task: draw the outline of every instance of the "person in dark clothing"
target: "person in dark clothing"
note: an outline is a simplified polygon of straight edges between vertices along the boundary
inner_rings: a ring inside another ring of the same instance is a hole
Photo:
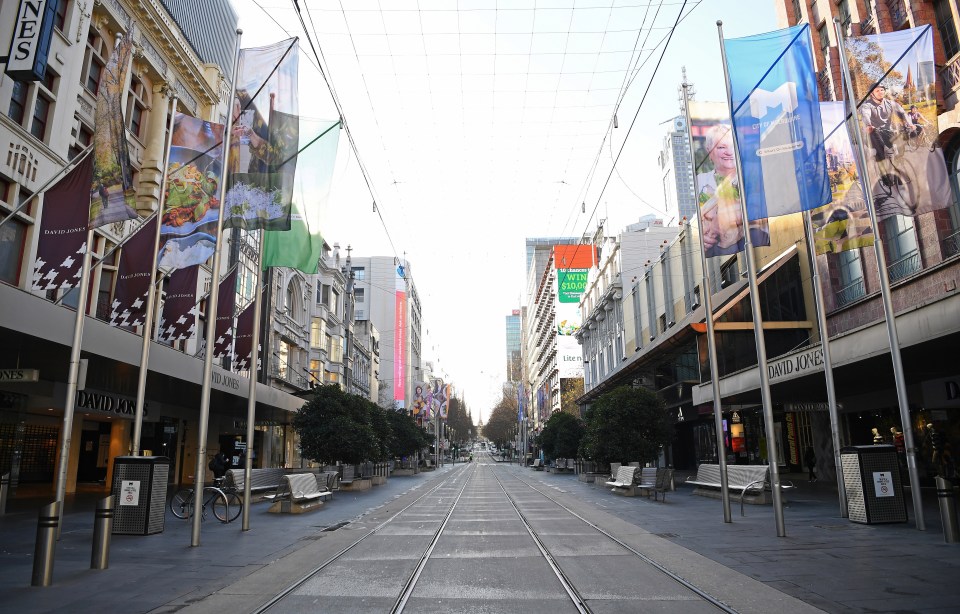
[[[807,446],[804,453],[804,463],[808,468],[808,481],[812,483],[817,481],[817,477],[815,473],[816,461],[816,457],[814,449],[812,446]]]
[[[221,449],[211,461],[209,467],[213,473],[215,478],[220,478],[224,477],[228,469],[231,465],[231,462],[223,451]]]

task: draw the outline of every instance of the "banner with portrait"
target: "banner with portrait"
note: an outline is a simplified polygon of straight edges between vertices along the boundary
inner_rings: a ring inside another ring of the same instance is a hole
[[[814,231],[815,250],[817,254],[835,253],[851,249],[873,246],[874,234],[864,196],[858,178],[857,168],[848,126],[845,120],[845,103],[841,102],[820,102],[822,127],[825,138],[825,156],[832,198],[832,202],[811,212],[811,221]]]
[[[746,205],[748,218],[754,220],[812,210],[830,202],[830,192],[824,157],[824,148],[816,73],[813,66],[809,24],[801,24],[786,29],[745,37],[725,40],[733,119],[739,146],[745,192],[749,195]]]
[[[690,101],[689,108],[691,123],[689,127],[693,143],[693,153],[696,171],[696,187],[698,202],[701,212],[701,226],[700,231],[706,256],[711,257],[729,255],[742,251],[745,245],[744,224],[742,217],[737,171],[737,163],[733,146],[733,134],[731,130],[728,105],[724,103]],[[766,218],[748,222],[752,246],[766,246],[770,244]]]
[[[233,121],[228,158],[227,190],[225,204],[224,228],[289,230],[299,134],[297,38],[293,38],[269,46],[241,50],[233,110]]]
[[[179,113],[175,116],[168,164],[166,190],[161,221],[161,230],[158,269],[175,270],[206,262],[214,253],[217,240],[216,235],[220,206],[219,200],[222,170],[222,146],[223,126]]]
[[[139,217],[136,211],[136,193],[126,134],[125,115],[123,111],[124,93],[128,86],[127,79],[132,59],[134,30],[132,26],[127,28],[127,35],[117,34],[118,41],[106,64],[102,69],[95,111],[95,128],[93,138],[93,151],[94,167],[93,178],[89,193],[90,198],[88,229]]]
[[[858,108],[861,133],[865,142],[866,168],[871,183],[870,188],[878,220],[894,215],[914,216],[946,207],[953,202],[945,160],[937,140],[939,136],[936,101],[936,68],[934,58],[932,26],[926,25],[918,28],[865,36],[847,38],[845,51]]]

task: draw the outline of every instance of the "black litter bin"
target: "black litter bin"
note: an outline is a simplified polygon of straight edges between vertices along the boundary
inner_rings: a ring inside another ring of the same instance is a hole
[[[124,456],[115,458],[114,466],[112,492],[115,498],[115,511],[112,534],[148,535],[162,532],[164,528],[167,488],[170,461],[167,457],[157,456]]]
[[[893,445],[869,445],[865,446],[849,446],[841,449],[841,460],[848,510],[848,517],[853,522],[869,524],[907,522],[906,507],[896,449]]]

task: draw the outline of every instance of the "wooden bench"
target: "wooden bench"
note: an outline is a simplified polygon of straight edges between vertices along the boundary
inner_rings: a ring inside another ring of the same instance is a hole
[[[762,504],[768,503],[765,493],[770,490],[768,465],[727,465],[727,472],[728,486],[731,491],[738,491],[741,508],[741,516],[745,515],[743,503]],[[685,483],[697,486],[693,493],[716,498],[720,497],[721,481],[719,464],[705,463],[698,466],[697,474],[694,479],[687,478]],[[788,482],[779,484],[782,492],[794,488],[792,483]],[[751,499],[746,499],[749,493]]]
[[[251,471],[251,477],[250,484],[252,501],[260,501],[264,499],[263,495],[269,492],[277,489],[283,477],[286,473],[283,468],[253,468]],[[235,487],[239,493],[243,494],[244,488],[244,469],[228,469],[225,478],[225,485]]]
[[[542,460],[539,458],[537,458],[533,460],[532,467],[535,471],[542,471],[544,470],[544,466]]]
[[[605,482],[605,486],[611,486],[613,492],[627,496],[635,496],[636,489],[635,477],[638,467],[622,466],[617,469],[617,474],[614,480]]]
[[[327,490],[321,491],[318,485],[317,474],[309,473],[284,475],[274,494],[264,497],[274,502],[268,511],[272,513],[303,513],[320,507],[325,499],[332,497],[332,492]]]

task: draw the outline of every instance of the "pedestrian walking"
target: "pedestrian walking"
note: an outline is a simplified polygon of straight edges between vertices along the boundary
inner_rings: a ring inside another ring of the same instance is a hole
[[[817,481],[817,477],[815,473],[816,461],[816,457],[814,449],[812,445],[808,445],[805,450],[804,455],[804,463],[808,469],[808,481],[812,483]]]

